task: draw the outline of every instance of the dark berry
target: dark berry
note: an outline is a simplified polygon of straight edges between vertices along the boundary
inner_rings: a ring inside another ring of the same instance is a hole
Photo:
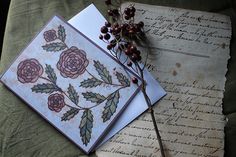
[[[125,8],[124,13],[127,15],[131,14],[130,13],[130,8]]]
[[[137,48],[133,45],[130,47],[130,51],[133,53],[135,53],[137,50]]]
[[[100,34],[99,39],[103,40],[103,35],[101,35]]]
[[[136,84],[138,83],[138,79],[135,77],[133,77],[132,80],[133,83]]]
[[[137,61],[138,57],[136,54],[132,54],[131,58],[130,58],[133,62]]]
[[[138,50],[137,51],[136,49],[135,54],[140,55],[141,52]]]
[[[128,24],[124,23],[126,24],[122,24],[121,27],[122,30],[126,30],[128,26]]]
[[[107,49],[110,50],[112,49],[112,46],[111,45],[107,45]]]
[[[117,46],[116,45],[116,40],[111,40],[110,45],[113,47]]]
[[[116,27],[114,31],[118,34],[119,32],[120,34],[121,28],[120,27]]]
[[[128,49],[126,49],[125,52],[126,55],[131,55],[132,54],[130,50]]]
[[[134,17],[135,13],[134,12],[130,12],[129,16],[132,17]]]
[[[134,6],[133,5],[130,9],[130,11],[134,13],[136,10]]]
[[[118,9],[113,9],[113,11],[112,11],[115,16],[119,16],[119,12]]]
[[[111,39],[110,38],[110,35],[108,33],[104,35],[104,39],[107,40]]]
[[[113,16],[113,14],[112,10],[109,9],[108,11],[108,15],[111,16]]]
[[[140,59],[142,59],[140,55],[137,55],[137,59],[135,60],[140,61],[142,60]]]
[[[140,21],[138,24],[141,28],[144,27],[144,22]]]
[[[109,22],[105,22],[105,26],[107,27],[111,27],[111,23]]]
[[[129,61],[127,64],[127,66],[131,66],[130,67],[132,66],[132,62]]]
[[[130,18],[130,16],[126,15],[125,14],[125,18],[124,16],[125,20],[129,20]]]
[[[106,5],[110,5],[111,4],[111,0],[106,0],[105,3]]]
[[[108,28],[105,26],[104,25],[101,29],[102,34],[103,33],[107,33],[108,32]]]

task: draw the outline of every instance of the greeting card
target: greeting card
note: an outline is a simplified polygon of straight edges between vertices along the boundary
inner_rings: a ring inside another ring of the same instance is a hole
[[[139,86],[131,82],[131,78],[135,77],[139,79],[133,72],[123,66],[106,52],[81,33],[59,17],[55,16],[50,21],[22,52],[15,60],[2,76],[1,80],[8,88],[22,99],[37,112],[87,153],[93,150],[103,138],[112,125],[125,108],[131,101],[139,90]]]

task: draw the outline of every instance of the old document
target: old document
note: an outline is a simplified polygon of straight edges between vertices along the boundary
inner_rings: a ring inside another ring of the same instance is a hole
[[[231,35],[231,25],[229,17],[223,15],[197,11],[147,5],[135,3],[137,9],[136,18],[137,21],[144,21],[147,34],[150,44],[148,48],[143,44],[143,48],[151,50],[147,67],[168,93],[155,107],[155,114],[162,138],[167,157],[223,157],[224,151],[224,134],[225,118],[222,112],[222,101],[225,83],[226,80],[225,75],[227,71],[227,62],[229,58],[229,47]],[[96,152],[99,157],[127,157],[131,156],[142,157],[160,157],[159,147],[153,127],[152,121],[149,113],[146,113],[122,130]],[[131,5],[128,3],[124,3],[123,6]]]

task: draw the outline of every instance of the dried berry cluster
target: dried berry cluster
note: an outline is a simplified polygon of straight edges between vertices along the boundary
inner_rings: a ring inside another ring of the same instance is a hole
[[[113,52],[116,54],[119,52],[125,53],[128,59],[127,64],[127,65],[131,67],[142,59],[140,50],[138,50],[136,45],[134,41],[144,36],[143,28],[144,24],[141,20],[138,24],[134,22],[134,18],[136,10],[134,6],[129,6],[124,9],[124,11],[119,10],[112,7],[114,6],[111,0],[106,0],[105,3],[109,7],[108,11],[108,15],[112,18],[111,22],[106,22],[104,26],[101,27],[101,33],[99,37],[102,40],[107,43],[107,48],[108,50]],[[131,80],[135,83],[139,82],[135,78]]]

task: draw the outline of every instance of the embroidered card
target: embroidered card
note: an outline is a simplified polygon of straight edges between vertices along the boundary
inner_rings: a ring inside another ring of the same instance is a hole
[[[55,16],[31,42],[16,59],[6,72],[2,75],[1,80],[8,88],[21,98],[35,110],[87,153],[93,150],[99,143],[115,121],[139,90],[138,86],[130,82],[132,76],[138,77],[120,64],[85,36],[60,18]]]

